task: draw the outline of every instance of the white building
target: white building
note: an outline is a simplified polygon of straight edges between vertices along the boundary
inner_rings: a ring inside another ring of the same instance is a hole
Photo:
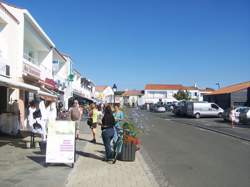
[[[143,97],[143,91],[139,90],[127,90],[129,91],[125,91],[123,94],[124,102],[124,104],[129,106],[131,107],[140,106],[144,104]]]
[[[96,86],[95,89],[95,98],[102,101],[104,103],[114,103],[114,92],[110,86]]]
[[[144,97],[145,103],[157,103],[160,99],[164,102],[172,102],[177,100],[174,98],[174,94],[175,94],[180,90],[182,90],[183,86],[181,85],[162,84],[148,84],[145,86]]]
[[[189,86],[184,86],[180,84],[147,84],[145,87],[145,92],[144,99],[145,103],[157,103],[160,99],[164,102],[170,102],[177,101],[174,96],[179,90],[186,91],[188,91],[190,96],[191,100],[202,101],[203,101],[203,95],[206,93],[210,93],[211,91],[211,89],[201,89],[195,86],[187,87]]]
[[[61,53],[55,48],[53,52],[53,74],[54,80],[56,84],[56,91],[58,95],[58,102],[62,103],[63,105],[63,109],[67,109],[66,110],[70,107],[68,105],[68,101],[73,95],[72,85],[71,84],[73,80],[71,81],[70,82],[70,77],[72,74],[72,61],[70,56]]]
[[[82,94],[83,92],[84,97],[86,97],[88,99],[93,99],[95,95],[95,84],[90,80],[86,78],[82,77],[81,80]]]
[[[5,76],[1,76],[0,83],[2,85],[1,92],[4,93],[7,103],[5,101],[5,110],[8,111],[14,100],[18,100],[21,117],[20,124],[25,127],[25,118],[27,114],[26,110],[29,102],[30,101],[36,98],[36,96],[42,97],[47,100],[53,100],[57,97],[48,89],[54,88],[55,85],[53,81],[52,66],[54,44],[27,10],[8,5],[0,2],[0,51],[1,67],[5,69]]]

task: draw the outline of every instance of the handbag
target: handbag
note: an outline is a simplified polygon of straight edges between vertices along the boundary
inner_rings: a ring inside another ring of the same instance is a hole
[[[33,113],[33,117],[34,119],[39,118],[43,117],[42,116],[41,111],[42,110],[38,109],[34,112]]]
[[[35,130],[42,129],[42,126],[36,121],[33,125],[33,127]]]
[[[93,125],[93,119],[92,118],[88,118],[87,123],[90,127],[91,126]]]

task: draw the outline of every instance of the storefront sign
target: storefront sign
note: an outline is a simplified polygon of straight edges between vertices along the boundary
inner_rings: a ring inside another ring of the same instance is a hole
[[[45,86],[47,86],[54,90],[56,89],[56,84],[54,80],[52,79],[50,79],[46,78],[45,81]]]
[[[48,125],[48,136],[47,140],[46,159],[46,163],[74,163],[75,149],[75,122],[69,121],[50,121]]]

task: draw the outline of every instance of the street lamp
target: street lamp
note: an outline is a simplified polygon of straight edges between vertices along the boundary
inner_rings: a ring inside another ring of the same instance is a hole
[[[114,100],[113,104],[115,105],[115,92],[117,91],[117,87],[115,83],[112,88],[112,89],[114,93]]]

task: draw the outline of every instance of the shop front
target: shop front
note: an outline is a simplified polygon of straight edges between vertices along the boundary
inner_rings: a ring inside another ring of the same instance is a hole
[[[27,92],[31,93],[34,95],[39,92],[39,87],[34,86],[21,82],[6,77],[0,76],[0,131],[3,133],[11,135],[16,135],[18,132],[18,130],[24,128],[25,124],[25,117],[26,113],[25,108],[25,97]]]

